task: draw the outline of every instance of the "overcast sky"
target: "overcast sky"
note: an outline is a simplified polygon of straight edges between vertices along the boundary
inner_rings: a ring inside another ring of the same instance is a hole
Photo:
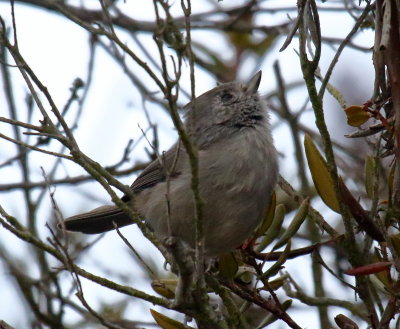
[[[145,147],[149,147],[140,130],[146,130],[149,124],[143,111],[143,102],[138,91],[127,78],[119,66],[102,50],[98,48],[92,86],[76,136],[82,150],[104,166],[115,164],[121,158],[128,139],[139,142],[130,160],[146,160]],[[62,108],[69,96],[69,89],[76,78],[86,78],[88,59],[88,34],[79,27],[57,15],[28,6],[23,6],[16,4],[17,32],[20,51],[42,81],[49,89],[57,104]],[[115,232],[109,232],[82,261],[81,266],[107,276],[109,270],[117,268],[122,277],[115,278],[153,294],[146,277]],[[110,201],[108,196],[97,183],[78,185],[72,192],[70,187],[57,187],[55,197],[65,217],[90,209]],[[372,92],[371,55],[352,50],[346,50],[336,68],[332,83],[351,80],[367,98]],[[301,80],[296,50],[298,46],[297,39],[283,52],[278,52],[284,39],[279,39],[259,69],[263,69],[263,77],[260,88],[261,93],[266,94],[276,88],[271,68],[274,61],[278,60],[287,83]],[[21,316],[24,312],[18,294],[10,283],[8,273],[0,267],[0,318],[21,329],[27,325]],[[286,127],[280,125],[276,117],[272,116],[275,143],[281,155],[281,174],[296,185],[297,178],[293,174],[293,151]],[[175,141],[176,135],[168,115],[160,108],[148,103],[147,109],[153,122],[158,124],[161,149],[166,149]],[[325,36],[344,37],[352,27],[353,23],[347,16],[339,16],[334,13],[321,13],[322,31]],[[163,260],[136,228],[130,227],[122,230],[138,250],[149,257],[161,268]],[[223,35],[201,31],[193,31],[193,39],[207,44],[230,60],[230,51]],[[152,1],[129,1],[120,6],[125,13],[142,20],[154,20]],[[309,268],[309,256],[287,262],[286,269],[305,287],[310,287],[311,275],[303,271]],[[92,307],[98,307],[102,300],[121,299],[116,294],[84,281],[85,292]],[[23,219],[24,213],[21,209],[20,193],[0,194],[0,203],[12,214]],[[215,87],[215,79],[200,69],[196,69],[196,95]],[[0,242],[18,255],[23,255],[26,247],[0,227]],[[17,69],[13,69],[14,84],[18,107],[25,108],[24,100],[27,89]],[[337,103],[327,96],[326,103],[330,126],[335,127],[336,123],[344,118]],[[314,329],[318,321],[314,312],[298,312],[294,309],[290,313],[296,321]],[[296,18],[296,12],[280,12],[273,15],[259,15],[257,23],[271,25],[284,21],[288,15]],[[51,168],[51,162],[47,156],[35,155],[32,169],[36,172],[36,181],[42,180],[40,167]],[[2,168],[1,183],[20,181],[20,175],[17,167]],[[304,89],[290,93],[289,103],[295,109],[299,109],[305,102]],[[16,151],[13,145],[0,139],[0,164]],[[49,234],[43,226],[50,216],[47,201],[39,211],[43,237]],[[373,32],[363,32],[354,42],[368,47],[373,45]],[[250,57],[240,70],[240,79],[245,80],[251,76],[254,62]],[[334,54],[334,50],[324,46],[321,68],[323,73]],[[72,176],[83,173],[82,169],[72,163],[58,174],[61,178],[67,173]],[[156,50],[151,35],[144,33],[137,35],[149,51]],[[213,8],[209,1],[193,1],[193,13]],[[0,2],[0,13],[10,27],[10,6],[5,2]],[[147,304],[142,302],[142,309],[131,307],[133,313],[142,312],[143,319],[151,320]],[[8,117],[8,111],[4,105],[3,87],[0,86],[0,115]],[[265,6],[273,7],[277,3],[283,5],[293,5],[294,1],[265,1]],[[314,128],[314,119],[311,113],[303,116],[303,121]],[[175,15],[181,15],[180,2],[176,0],[172,8]],[[151,87],[152,81],[137,67],[132,66]],[[223,1],[221,6],[239,5],[240,1]],[[189,90],[189,78],[182,80],[183,88]],[[98,1],[85,1],[85,5],[97,7]],[[128,185],[135,177],[126,177],[122,181]],[[131,40],[121,32],[121,37],[134,47]],[[27,268],[35,276],[35,269],[27,262]],[[328,285],[328,293],[337,294],[335,285],[330,290]],[[8,131],[8,126],[0,124],[0,131]],[[283,323],[277,323],[270,328],[283,328]],[[325,206],[316,203],[314,207],[326,210]],[[329,252],[323,252],[323,256],[329,261]],[[326,213],[328,221],[334,214]],[[185,103],[188,99],[182,96],[181,103]],[[353,95],[349,95],[347,100],[351,103]],[[188,78],[188,69],[184,73]]]

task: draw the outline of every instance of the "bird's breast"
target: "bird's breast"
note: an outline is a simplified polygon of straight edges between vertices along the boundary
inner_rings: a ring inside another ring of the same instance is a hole
[[[209,184],[215,188],[220,188],[224,189],[226,193],[240,193],[245,192],[252,193],[261,192],[270,189],[272,185],[275,185],[277,173],[277,160],[276,151],[273,145],[271,136],[267,132],[262,129],[250,128],[240,132],[228,140],[224,141],[223,145],[215,145],[207,150],[199,152],[200,178],[200,183]]]

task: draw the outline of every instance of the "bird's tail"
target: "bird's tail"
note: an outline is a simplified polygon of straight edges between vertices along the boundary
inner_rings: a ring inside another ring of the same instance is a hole
[[[64,228],[69,231],[75,231],[84,233],[89,234],[96,234],[101,233],[115,229],[115,225],[119,227],[125,226],[133,223],[129,216],[117,207],[112,205],[108,205],[99,207],[88,212],[67,218],[63,223],[58,224],[58,228],[63,229]]]

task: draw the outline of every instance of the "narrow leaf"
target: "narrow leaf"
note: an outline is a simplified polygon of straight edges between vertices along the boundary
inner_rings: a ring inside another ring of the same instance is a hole
[[[353,276],[375,274],[382,271],[388,271],[392,265],[392,263],[390,262],[376,262],[378,263],[374,263],[350,269],[344,272],[345,274]]]
[[[309,202],[310,204],[309,198],[305,198],[299,207],[298,211],[295,216],[288,228],[284,231],[284,233],[275,245],[272,250],[275,250],[279,248],[285,244],[296,234],[300,227],[307,217],[309,206]]]
[[[194,329],[191,327],[185,326],[185,325],[160,313],[152,309],[150,309],[151,314],[159,326],[164,329]]]
[[[279,289],[279,288],[283,286],[283,284],[287,281],[287,277],[286,276],[282,276],[274,280],[268,282],[268,284],[269,288],[275,291]],[[267,290],[265,286],[264,288],[262,288],[260,289]]]
[[[279,234],[282,227],[283,220],[286,212],[285,207],[283,204],[279,204],[276,208],[274,217],[273,222],[258,246],[257,245],[256,252],[260,252],[268,246]]]
[[[175,279],[161,279],[157,280],[153,280],[151,283],[153,290],[162,296],[166,298],[171,299],[175,297],[175,291],[177,284],[177,280]]]
[[[382,271],[374,274],[377,279],[382,283],[384,287],[390,287],[392,281],[390,276],[390,272],[386,271]],[[386,261],[381,255],[380,250],[379,248],[375,247],[374,246],[374,251],[373,256],[371,259],[373,263],[378,263]]]
[[[273,192],[270,199],[268,208],[263,220],[259,227],[257,229],[254,237],[258,237],[264,234],[268,229],[271,225],[274,218],[275,209],[276,207],[276,194],[277,193]]]
[[[289,255],[287,259],[293,259],[297,257],[305,255],[310,254],[314,251],[319,249],[322,245],[327,245],[332,244],[339,238],[343,237],[344,236],[338,236],[338,237],[324,242],[316,243],[316,244],[301,248],[292,250]],[[261,253],[257,254],[256,258],[260,260],[271,261],[277,260],[281,256],[282,252],[268,252],[266,253]]]
[[[219,257],[219,271],[222,276],[227,279],[233,279],[238,270],[238,264],[236,259],[233,254],[234,253],[228,253]]]
[[[248,266],[239,266],[237,273],[235,277],[235,280],[239,280],[245,284],[249,284],[253,281],[255,274],[255,270]]]
[[[375,175],[376,167],[376,162],[375,158],[371,156],[367,156],[365,160],[365,189],[367,194],[369,198],[373,199],[375,181],[376,177]]]
[[[390,235],[390,239],[395,250],[396,250],[398,256],[399,254],[400,256],[400,234],[396,234],[394,235]]]
[[[393,194],[393,185],[395,173],[396,166],[396,162],[394,162],[390,169],[388,177],[388,189],[389,201],[390,201]]]
[[[291,240],[289,240],[286,246],[279,259],[265,272],[262,275],[263,278],[268,278],[274,275],[280,270],[282,266],[286,261],[287,260],[290,253],[291,247]]]
[[[339,204],[335,192],[333,181],[328,170],[327,165],[324,159],[314,144],[310,136],[306,134],[304,139],[304,143],[306,155],[309,167],[312,177],[313,181],[318,193],[326,205],[339,214]]]

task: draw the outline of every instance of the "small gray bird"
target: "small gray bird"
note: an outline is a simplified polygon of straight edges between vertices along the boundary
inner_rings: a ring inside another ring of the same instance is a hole
[[[205,252],[207,256],[216,256],[230,251],[237,247],[250,236],[265,214],[271,194],[276,184],[278,172],[277,157],[271,134],[266,106],[259,96],[257,91],[261,80],[261,70],[246,84],[235,82],[222,84],[196,98],[185,106],[186,114],[185,127],[192,141],[198,149],[199,173],[199,191],[204,204],[203,213]],[[147,166],[130,187],[134,193],[134,201],[127,196],[121,197],[142,216],[161,241],[168,236],[177,237],[193,247],[195,239],[194,204],[191,189],[191,172],[189,158],[182,144],[178,141],[173,147]],[[128,216],[116,206],[101,206],[89,212],[67,218],[64,223],[67,230],[93,234],[115,229],[113,223],[120,227],[133,223]]]

